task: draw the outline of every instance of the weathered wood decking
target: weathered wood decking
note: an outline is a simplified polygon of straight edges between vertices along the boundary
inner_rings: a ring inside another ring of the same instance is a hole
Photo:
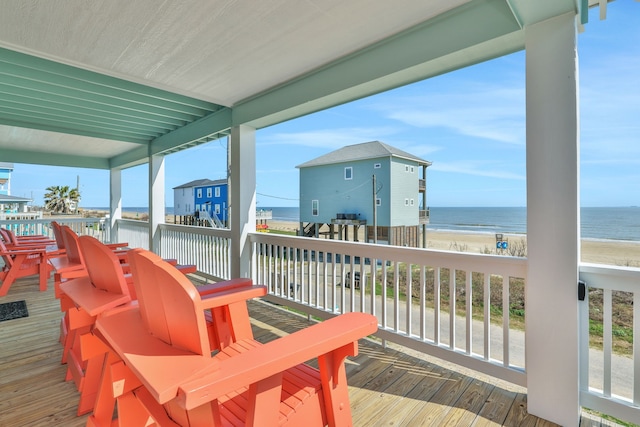
[[[435,425],[478,426],[551,426],[555,424],[529,415],[526,410],[526,395],[524,389],[446,363],[403,348],[384,348],[374,341],[361,340],[360,355],[348,362],[347,368],[354,424],[358,426],[431,426]],[[64,382],[66,367],[60,363],[62,349],[58,341],[58,330],[61,314],[51,286],[48,292],[39,293],[36,279],[22,279],[13,285],[7,296],[0,298],[0,302],[26,300],[30,317],[0,322],[0,426],[84,426],[87,417],[76,417],[77,392],[72,382]],[[308,326],[308,319],[261,302],[250,302],[250,308],[256,339],[267,341]],[[614,425],[591,416],[583,416],[582,425]]]

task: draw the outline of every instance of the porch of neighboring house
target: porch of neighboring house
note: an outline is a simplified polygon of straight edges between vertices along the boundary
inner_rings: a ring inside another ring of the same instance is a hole
[[[347,368],[354,426],[395,425],[433,425],[480,426],[484,425],[525,426],[548,426],[557,425],[528,414],[526,390],[521,387],[475,372],[391,343],[385,349],[378,340],[360,340],[359,355],[349,360]],[[25,278],[17,281],[2,302],[26,300],[29,316],[5,321],[0,324],[0,358],[3,362],[0,366],[1,385],[0,426],[48,426],[52,425],[85,426],[87,416],[76,417],[78,395],[73,382],[64,382],[66,367],[60,363],[62,348],[58,340],[59,322],[61,318],[58,302],[54,297],[52,282],[47,292],[39,292],[36,278]],[[255,338],[265,342],[306,327],[311,323],[308,318],[263,301],[252,301],[249,306]],[[608,426],[617,425],[594,414],[582,412],[581,426]],[[192,276],[195,284],[200,279]]]

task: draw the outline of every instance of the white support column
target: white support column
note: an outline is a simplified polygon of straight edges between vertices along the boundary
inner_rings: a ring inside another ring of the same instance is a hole
[[[528,411],[532,414],[567,427],[578,426],[580,413],[579,387],[578,307],[577,292],[579,252],[579,133],[578,80],[575,17],[570,13],[526,27],[526,141],[528,272],[526,292],[526,361],[528,396],[527,401]]]
[[[231,248],[231,272],[232,278],[241,277],[250,277],[251,271],[250,248],[248,240],[248,233],[255,232],[256,218],[256,164],[255,129],[244,125],[231,128],[231,135],[229,147],[230,153],[230,187],[231,191],[230,202],[230,228],[232,237]]]
[[[112,243],[116,243],[118,240],[118,235],[117,220],[122,218],[122,196],[121,173],[121,169],[110,169],[110,203],[109,207],[110,235],[110,239]]]
[[[165,181],[164,156],[153,155],[149,157],[149,245],[149,249],[160,256],[160,237],[159,224],[165,223]]]

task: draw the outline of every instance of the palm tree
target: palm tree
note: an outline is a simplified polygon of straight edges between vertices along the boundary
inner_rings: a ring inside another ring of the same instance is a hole
[[[70,186],[51,186],[46,189],[47,193],[44,195],[45,199],[45,209],[54,213],[71,213],[76,211],[78,203],[80,199],[80,194],[77,188],[70,189]]]

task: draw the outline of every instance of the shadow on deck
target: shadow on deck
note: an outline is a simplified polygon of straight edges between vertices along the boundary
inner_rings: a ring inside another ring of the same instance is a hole
[[[361,340],[359,355],[348,361],[347,366],[354,426],[432,426],[437,425],[476,426],[550,426],[554,424],[528,414],[526,408],[526,390],[508,383],[461,368],[438,359],[433,359],[415,351],[391,345],[385,349],[378,343],[371,340]],[[0,322],[0,426],[84,426],[87,416],[76,417],[76,408],[78,395],[72,382],[64,382],[66,366],[60,364],[62,348],[58,340],[59,323],[61,318],[58,301],[54,299],[52,281],[47,292],[38,292],[37,280],[29,278],[17,281],[0,303],[25,300],[29,313],[28,317]],[[259,341],[265,342],[309,326],[310,322],[307,318],[260,301],[251,301],[249,307],[255,336]],[[614,425],[597,417],[585,414],[580,425],[587,426]]]

